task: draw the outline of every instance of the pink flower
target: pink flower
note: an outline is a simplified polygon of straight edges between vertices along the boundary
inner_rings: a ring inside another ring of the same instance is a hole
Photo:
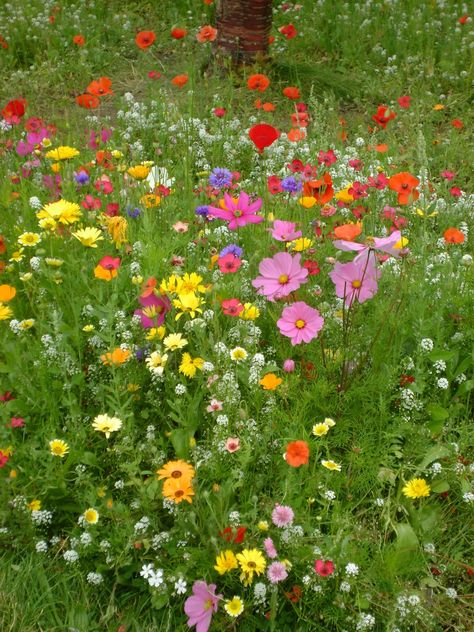
[[[9,459],[9,456],[5,454],[0,450],[0,468],[2,468],[5,466]]]
[[[367,257],[357,258],[352,262],[344,264],[337,262],[329,275],[336,287],[336,295],[340,298],[345,298],[345,303],[349,308],[356,297],[360,304],[373,297],[378,290],[377,279],[380,275],[375,266],[375,256],[372,252]]]
[[[270,229],[273,238],[279,241],[285,242],[294,240],[302,236],[302,231],[296,231],[296,223],[287,221],[278,220],[274,220],[273,225],[273,229]]]
[[[207,632],[210,626],[213,612],[216,612],[218,607],[218,600],[222,598],[222,594],[215,595],[216,585],[212,584],[207,585],[205,581],[195,581],[193,587],[193,595],[187,598],[184,605],[184,611],[189,618],[187,622],[188,627],[196,626],[196,632]]]
[[[229,273],[233,273],[237,271],[240,267],[242,263],[239,257],[232,253],[229,253],[219,258],[217,262],[220,270],[223,274]]]
[[[274,584],[278,583],[286,579],[288,575],[286,568],[284,564],[280,562],[274,562],[267,568],[267,576],[270,582]]]
[[[462,196],[462,190],[458,187],[453,187],[449,189],[450,193],[453,197],[458,197]]]
[[[273,258],[267,258],[262,260],[259,265],[260,276],[252,281],[252,285],[257,289],[259,294],[266,296],[272,302],[279,298],[286,296],[299,288],[301,284],[307,281],[308,271],[300,265],[301,256],[298,252],[294,257],[289,253],[285,252],[281,252],[276,254]]]
[[[11,428],[15,428],[24,427],[25,423],[23,418],[12,417],[9,425]]]
[[[319,165],[323,164],[328,167],[329,167],[338,160],[333,150],[330,150],[326,152],[322,151],[319,151],[318,157],[318,161]]]
[[[362,244],[356,242],[343,240],[337,240],[333,242],[336,248],[343,251],[354,251],[359,252],[355,258],[354,263],[360,259],[366,260],[365,254],[370,250],[380,250],[397,258],[402,254],[403,250],[401,247],[402,243],[402,238],[400,230],[395,230],[389,237],[383,238],[373,238],[372,243]]]
[[[242,304],[239,300],[234,298],[235,299],[226,299],[221,302],[222,309],[224,314],[227,315],[237,317],[244,310],[244,306]]]
[[[264,541],[264,545],[267,556],[272,559],[276,558],[278,555],[272,539],[267,537]]]
[[[320,559],[315,561],[315,572],[319,575],[324,577],[330,575],[334,572],[335,568],[333,562],[329,560],[325,561]]]
[[[281,334],[291,338],[291,342],[293,346],[304,342],[308,343],[315,338],[323,326],[324,320],[317,309],[312,308],[304,302],[298,301],[284,308],[281,317],[277,322],[277,324]]]
[[[119,257],[115,258],[110,256],[105,256],[99,261],[99,265],[107,270],[117,270],[120,265],[121,261]]]
[[[226,439],[226,443],[225,445],[228,452],[232,453],[238,451],[240,448],[240,439],[238,438],[231,438],[233,437]]]
[[[220,401],[214,398],[210,400],[210,403],[205,410],[208,412],[214,412],[219,411],[223,409],[223,402]]]
[[[355,181],[352,186],[348,190],[348,192],[354,199],[355,200],[359,199],[363,197],[367,197],[368,195],[367,193],[368,185],[364,185],[357,181]]]
[[[295,364],[294,360],[290,359],[286,359],[283,364],[283,370],[288,373],[290,373],[294,372],[295,368]]]
[[[272,521],[274,525],[280,528],[287,526],[292,524],[294,517],[294,513],[290,506],[282,506],[277,503],[274,508],[272,514]]]
[[[441,172],[441,176],[447,180],[449,181],[453,180],[456,176],[456,174],[455,173],[448,170],[444,170],[446,171]]]
[[[169,300],[166,296],[158,296],[153,293],[146,296],[140,296],[139,301],[142,306],[142,310],[135,310],[134,314],[141,316],[141,323],[144,328],[152,328],[159,327],[163,324],[166,314],[171,308],[171,304]]]
[[[220,118],[225,116],[227,112],[228,111],[224,108],[218,107],[219,108],[214,108],[213,113],[215,116]]]
[[[384,173],[380,173],[374,178],[373,176],[369,176],[368,179],[368,186],[371,187],[375,188],[379,190],[382,190],[388,186],[388,180]]]
[[[224,192],[225,209],[209,206],[209,215],[218,218],[229,221],[228,228],[232,230],[242,227],[249,223],[256,224],[262,222],[264,218],[255,214],[262,207],[262,199],[260,198],[251,204],[248,194],[242,191],[236,201],[228,194]]]
[[[95,198],[92,195],[88,194],[85,198],[81,203],[81,204],[85,209],[89,210],[93,210],[100,209],[102,205],[101,199]]]

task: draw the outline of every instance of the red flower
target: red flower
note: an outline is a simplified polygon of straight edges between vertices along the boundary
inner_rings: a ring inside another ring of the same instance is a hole
[[[287,445],[286,452],[284,456],[287,463],[293,467],[300,467],[300,466],[308,463],[309,459],[309,449],[308,445],[305,441],[300,440],[291,442]]]
[[[248,527],[241,526],[236,528],[236,532],[234,536],[233,527],[227,527],[221,532],[219,532],[219,535],[224,538],[228,542],[232,542],[235,544],[239,544],[243,542]]]
[[[292,100],[295,100],[300,98],[300,93],[298,88],[290,86],[283,89],[283,95]]]
[[[6,106],[2,109],[1,113],[3,117],[8,123],[17,124],[20,122],[20,118],[24,115],[25,112],[26,100],[21,98],[9,101]]]
[[[78,46],[84,46],[85,42],[85,39],[83,35],[79,34],[78,34],[73,37],[73,43],[77,45]]]
[[[180,88],[184,87],[184,85],[188,82],[189,78],[190,77],[186,74],[180,74],[172,78],[171,83],[176,86]]]
[[[0,396],[0,402],[5,402],[14,400],[15,398],[12,393],[13,392],[7,391],[1,395]]]
[[[89,94],[85,93],[77,96],[75,100],[77,104],[81,107],[88,109],[93,109],[97,108],[100,104],[100,99],[96,96]]]
[[[188,32],[186,29],[182,28],[173,28],[171,32],[171,36],[175,39],[180,39],[184,38],[187,34]]]
[[[280,133],[277,129],[270,125],[266,124],[258,124],[249,129],[249,136],[252,141],[255,145],[260,153],[262,153],[263,149],[273,144],[274,141],[279,137]]]
[[[304,167],[304,166],[301,160],[295,159],[289,164],[287,164],[287,168],[294,173],[299,173],[303,171]]]
[[[465,236],[459,229],[452,227],[446,230],[443,235],[446,243],[450,243],[454,244],[463,243],[465,240]]]
[[[455,197],[460,197],[462,194],[462,190],[458,187],[451,187],[449,191],[452,196]]]
[[[147,48],[153,44],[156,39],[156,34],[152,31],[141,31],[136,35],[135,42],[138,47],[143,50]]]
[[[214,108],[213,113],[215,116],[220,118],[225,116],[227,112],[228,111],[224,108]]]
[[[393,120],[396,116],[396,113],[392,110],[390,110],[387,106],[379,105],[376,114],[371,117],[381,128],[385,129],[389,121]]]
[[[283,26],[278,29],[281,34],[285,35],[286,39],[288,40],[293,38],[297,36],[297,31],[293,24],[289,24],[284,26]]]
[[[270,81],[266,75],[262,74],[255,74],[250,76],[247,82],[247,87],[251,90],[258,90],[259,92],[263,92],[267,89],[270,84]]]
[[[451,121],[451,125],[457,129],[461,129],[465,126],[464,125],[460,119],[453,119],[455,120]]]
[[[196,36],[197,41],[201,43],[212,42],[216,39],[217,35],[217,29],[216,29],[209,25],[207,25],[202,27]]]
[[[331,560],[325,561],[320,559],[315,561],[315,572],[319,575],[323,577],[329,576],[334,573],[335,568],[334,564]]]
[[[312,260],[307,260],[303,262],[302,266],[308,270],[309,277],[310,276],[316,275],[320,273],[320,269],[318,264],[316,261]]]
[[[333,150],[330,150],[326,152],[322,151],[319,151],[318,158],[318,163],[319,165],[323,164],[328,167],[329,167],[337,161],[337,158]]]
[[[24,424],[24,419],[20,417],[12,417],[10,421],[9,427],[14,428],[24,427],[25,423]]]
[[[293,603],[297,603],[300,599],[302,596],[303,592],[300,586],[296,585],[292,587],[291,591],[287,592],[284,593],[287,598]]]
[[[414,188],[419,185],[419,180],[408,172],[401,172],[396,174],[389,179],[388,184],[389,188],[397,192],[398,194],[398,204],[405,205],[417,200],[419,196],[419,192]]]
[[[238,299],[226,299],[221,302],[222,309],[225,315],[237,317],[244,309],[244,307]]]
[[[113,94],[113,91],[109,88],[111,88],[112,82],[108,77],[100,77],[99,79],[90,83],[87,88],[86,92],[94,96],[100,97],[109,94]]]
[[[400,97],[397,100],[398,103],[401,108],[409,108],[411,104],[411,97],[407,95]]]
[[[220,270],[223,274],[229,273],[233,273],[237,271],[242,265],[242,261],[236,256],[232,253],[229,253],[219,258],[217,262]]]
[[[5,466],[9,459],[9,456],[5,454],[0,450],[0,468],[2,468]]]
[[[119,257],[115,258],[110,256],[105,256],[100,260],[98,265],[107,270],[117,270],[120,265],[121,261]]]
[[[267,187],[270,194],[274,195],[283,192],[283,188],[281,186],[281,180],[277,175],[273,175],[267,178]]]
[[[309,181],[304,184],[303,191],[304,196],[315,198],[317,203],[323,205],[327,203],[332,199],[334,192],[331,175],[328,173],[324,173],[323,177],[319,179]]]
[[[161,73],[160,72],[155,70],[152,70],[148,72],[148,77],[155,80],[160,78],[161,77]]]
[[[466,24],[469,18],[469,15],[465,14],[467,15],[464,15],[458,19],[458,23],[462,25]]]

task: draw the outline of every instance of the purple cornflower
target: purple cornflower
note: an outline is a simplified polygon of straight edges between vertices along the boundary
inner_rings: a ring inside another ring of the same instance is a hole
[[[282,506],[277,503],[272,513],[272,521],[274,525],[280,528],[287,526],[292,524],[294,517],[294,513],[290,506]]]
[[[80,170],[80,171],[74,174],[74,178],[77,183],[81,185],[83,185],[89,183],[90,179],[90,178],[87,172],[83,170]]]
[[[222,249],[219,254],[219,257],[222,257],[229,253],[232,254],[236,257],[241,258],[244,250],[237,245],[235,244],[230,244]]]
[[[270,582],[274,584],[278,583],[286,579],[288,575],[286,568],[284,564],[280,562],[274,562],[270,564],[267,570],[267,576]]]
[[[296,180],[293,176],[288,176],[290,177],[284,178],[281,182],[281,187],[284,191],[294,194],[302,189],[302,183]]]
[[[136,218],[140,216],[141,214],[141,209],[137,207],[138,208],[131,209],[133,208],[128,208],[127,211],[127,215],[132,218]]]
[[[214,187],[220,189],[230,186],[232,182],[232,173],[228,169],[224,168],[215,168],[211,173],[209,177],[209,184]]]
[[[196,215],[204,217],[207,217],[209,212],[209,207],[206,205],[202,205],[204,206],[200,206],[196,207],[195,212]]]

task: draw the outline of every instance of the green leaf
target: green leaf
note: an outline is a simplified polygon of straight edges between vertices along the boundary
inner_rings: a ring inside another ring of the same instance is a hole
[[[400,551],[405,551],[416,550],[419,545],[418,539],[413,529],[409,523],[399,523],[395,525],[397,537],[396,542],[396,548]]]
[[[185,429],[180,428],[172,431],[171,434],[171,441],[175,450],[177,458],[181,458],[186,459],[188,455],[189,447],[189,441],[192,435]]]
[[[154,593],[151,598],[151,607],[158,610],[164,607],[168,602],[168,595],[165,593]]]
[[[457,391],[456,392],[456,396],[458,396],[463,395],[468,392],[474,388],[474,380],[467,380],[463,382],[462,382]]]
[[[450,486],[448,482],[444,480],[438,480],[431,485],[431,491],[435,493],[442,493],[447,492],[450,488]]]
[[[429,449],[424,458],[419,465],[418,469],[423,470],[431,463],[438,460],[450,455],[451,453],[450,449],[445,446],[441,445],[434,445]]]
[[[449,417],[449,412],[443,407],[438,404],[434,403],[430,403],[427,407],[428,412],[430,413],[431,417],[434,421],[438,421],[442,420],[443,421]]]

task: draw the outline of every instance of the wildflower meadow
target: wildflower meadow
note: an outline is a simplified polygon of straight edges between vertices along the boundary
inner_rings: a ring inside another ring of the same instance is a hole
[[[288,2],[217,0],[5,0],[0,3],[0,620],[1,632],[362,632],[470,632],[474,622],[474,358],[473,163],[474,10],[471,4],[455,0],[304,0]],[[255,8],[264,32],[242,40],[231,24]],[[263,42],[265,54],[255,54],[252,45]]]

